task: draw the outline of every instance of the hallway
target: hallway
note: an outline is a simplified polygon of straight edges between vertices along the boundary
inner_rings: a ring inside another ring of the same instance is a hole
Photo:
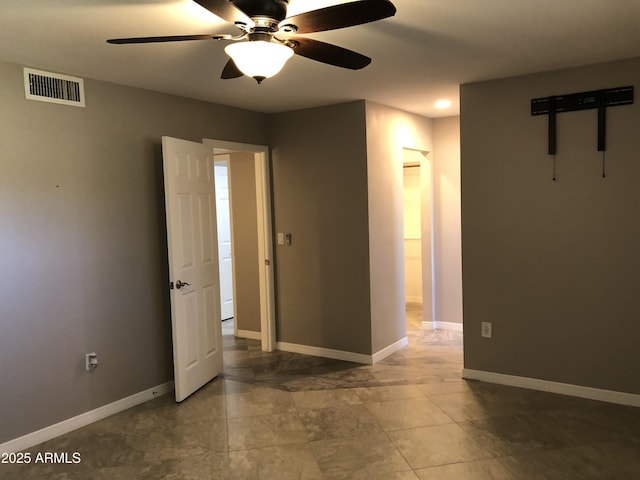
[[[283,352],[262,353],[259,341],[224,336],[225,373],[178,406],[169,394],[34,448],[30,451],[81,452],[82,462],[77,465],[0,465],[1,479],[94,480],[168,479],[177,480],[259,479],[474,480],[632,479],[640,472],[640,410],[570,397],[460,380],[462,364],[462,334],[422,329],[419,308],[408,308],[409,346],[375,365],[362,365]],[[233,333],[232,324],[224,322],[223,331]]]

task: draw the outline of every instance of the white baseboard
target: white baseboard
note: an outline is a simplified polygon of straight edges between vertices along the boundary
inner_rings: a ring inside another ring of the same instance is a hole
[[[472,380],[478,380],[503,385],[523,388],[560,394],[594,400],[630,406],[640,407],[640,395],[569,384],[518,376],[468,369],[463,369],[462,378]]]
[[[174,382],[172,381],[146,390],[68,419],[4,443],[0,444],[0,453],[11,452],[17,452],[34,446],[103,419],[170,392],[174,390]]]
[[[242,330],[238,329],[235,334],[236,337],[250,339],[257,340],[261,340],[262,338],[261,332]]]
[[[319,347],[295,344],[284,342],[277,342],[277,349],[283,351],[327,358],[369,365],[374,364],[392,354],[398,350],[405,347],[408,343],[408,337],[404,338],[372,355],[361,354],[357,353],[330,349]]]
[[[372,362],[371,355],[362,354],[319,347],[296,344],[284,342],[277,342],[277,349],[283,351],[321,357],[364,364],[371,364]]]
[[[433,321],[435,322],[423,322],[423,328],[429,329],[440,330],[446,330],[458,332],[463,333],[463,323],[445,322]]]
[[[408,345],[408,339],[409,338],[405,337],[400,340],[384,348],[378,352],[372,355],[372,365],[380,361]]]

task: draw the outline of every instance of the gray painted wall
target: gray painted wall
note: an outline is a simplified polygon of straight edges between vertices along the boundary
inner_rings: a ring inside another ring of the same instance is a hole
[[[87,108],[81,109],[24,100],[21,66],[0,62],[1,103],[0,214],[0,323],[3,330],[0,339],[0,409],[13,415],[0,415],[0,443],[171,380],[173,376],[162,182],[160,136],[167,135],[198,141],[208,138],[272,146],[275,231],[293,233],[293,246],[276,248],[278,340],[370,355],[404,337],[404,306],[402,254],[387,243],[389,226],[398,226],[398,242],[402,243],[401,215],[395,215],[402,196],[401,163],[393,163],[405,147],[431,150],[431,120],[364,101],[268,116],[96,81],[86,80]],[[97,351],[101,366],[91,374],[84,372],[84,353]]]
[[[264,115],[90,80],[85,83],[87,103],[86,109],[29,101],[24,98],[22,67],[0,62],[0,146],[0,371],[0,442],[6,441],[173,379],[171,333],[167,288],[167,268],[160,138],[169,135],[198,141],[206,137],[256,144],[267,143]],[[94,351],[99,354],[99,368],[91,374],[84,371],[84,354]]]
[[[640,297],[637,291],[640,284],[640,223],[637,216],[640,209],[640,135],[636,132],[640,121],[640,103],[608,109],[607,179],[601,177],[601,154],[596,151],[596,110],[562,113],[558,117],[557,183],[552,181],[551,159],[547,154],[547,118],[530,116],[530,99],[541,97],[629,85],[639,86],[640,59],[629,60],[463,86],[461,90],[462,110],[461,117],[464,323],[465,368],[474,369],[640,394],[640,364],[638,360],[638,340],[640,336]],[[481,321],[493,321],[493,339],[479,338]]]
[[[366,102],[367,153],[367,184],[369,200],[369,232],[371,307],[372,351],[376,353],[406,336],[403,217],[404,213],[403,196],[403,148],[410,148],[427,152],[432,150],[431,119],[373,103]]]
[[[435,295],[435,318],[438,322],[463,323],[461,219],[460,154],[460,116],[433,119],[433,155],[431,156],[433,164],[433,242],[435,255],[433,260]]]
[[[255,157],[254,153],[238,152],[229,154],[232,222],[234,251],[235,316],[236,325],[238,330],[261,332],[258,254],[257,209],[256,202]]]
[[[275,232],[292,233],[292,246],[276,246],[277,328],[278,341],[371,355],[371,318],[369,288],[369,264],[367,206],[367,147],[365,137],[365,102],[355,102],[269,116],[270,145],[272,149]]]

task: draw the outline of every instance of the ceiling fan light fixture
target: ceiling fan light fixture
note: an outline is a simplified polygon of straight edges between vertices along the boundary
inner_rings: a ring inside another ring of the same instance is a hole
[[[280,72],[283,67],[293,54],[293,49],[283,44],[262,40],[256,40],[229,44],[225,48],[225,52],[232,58],[239,70],[246,75],[256,79],[260,84],[265,78],[269,78]]]

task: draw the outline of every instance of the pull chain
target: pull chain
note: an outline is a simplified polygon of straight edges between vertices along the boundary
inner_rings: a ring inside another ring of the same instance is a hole
[[[556,157],[555,153],[552,157],[552,181],[557,181],[556,174]]]
[[[605,152],[603,149],[602,154],[602,178],[606,178],[605,160],[606,160],[605,156]]]

